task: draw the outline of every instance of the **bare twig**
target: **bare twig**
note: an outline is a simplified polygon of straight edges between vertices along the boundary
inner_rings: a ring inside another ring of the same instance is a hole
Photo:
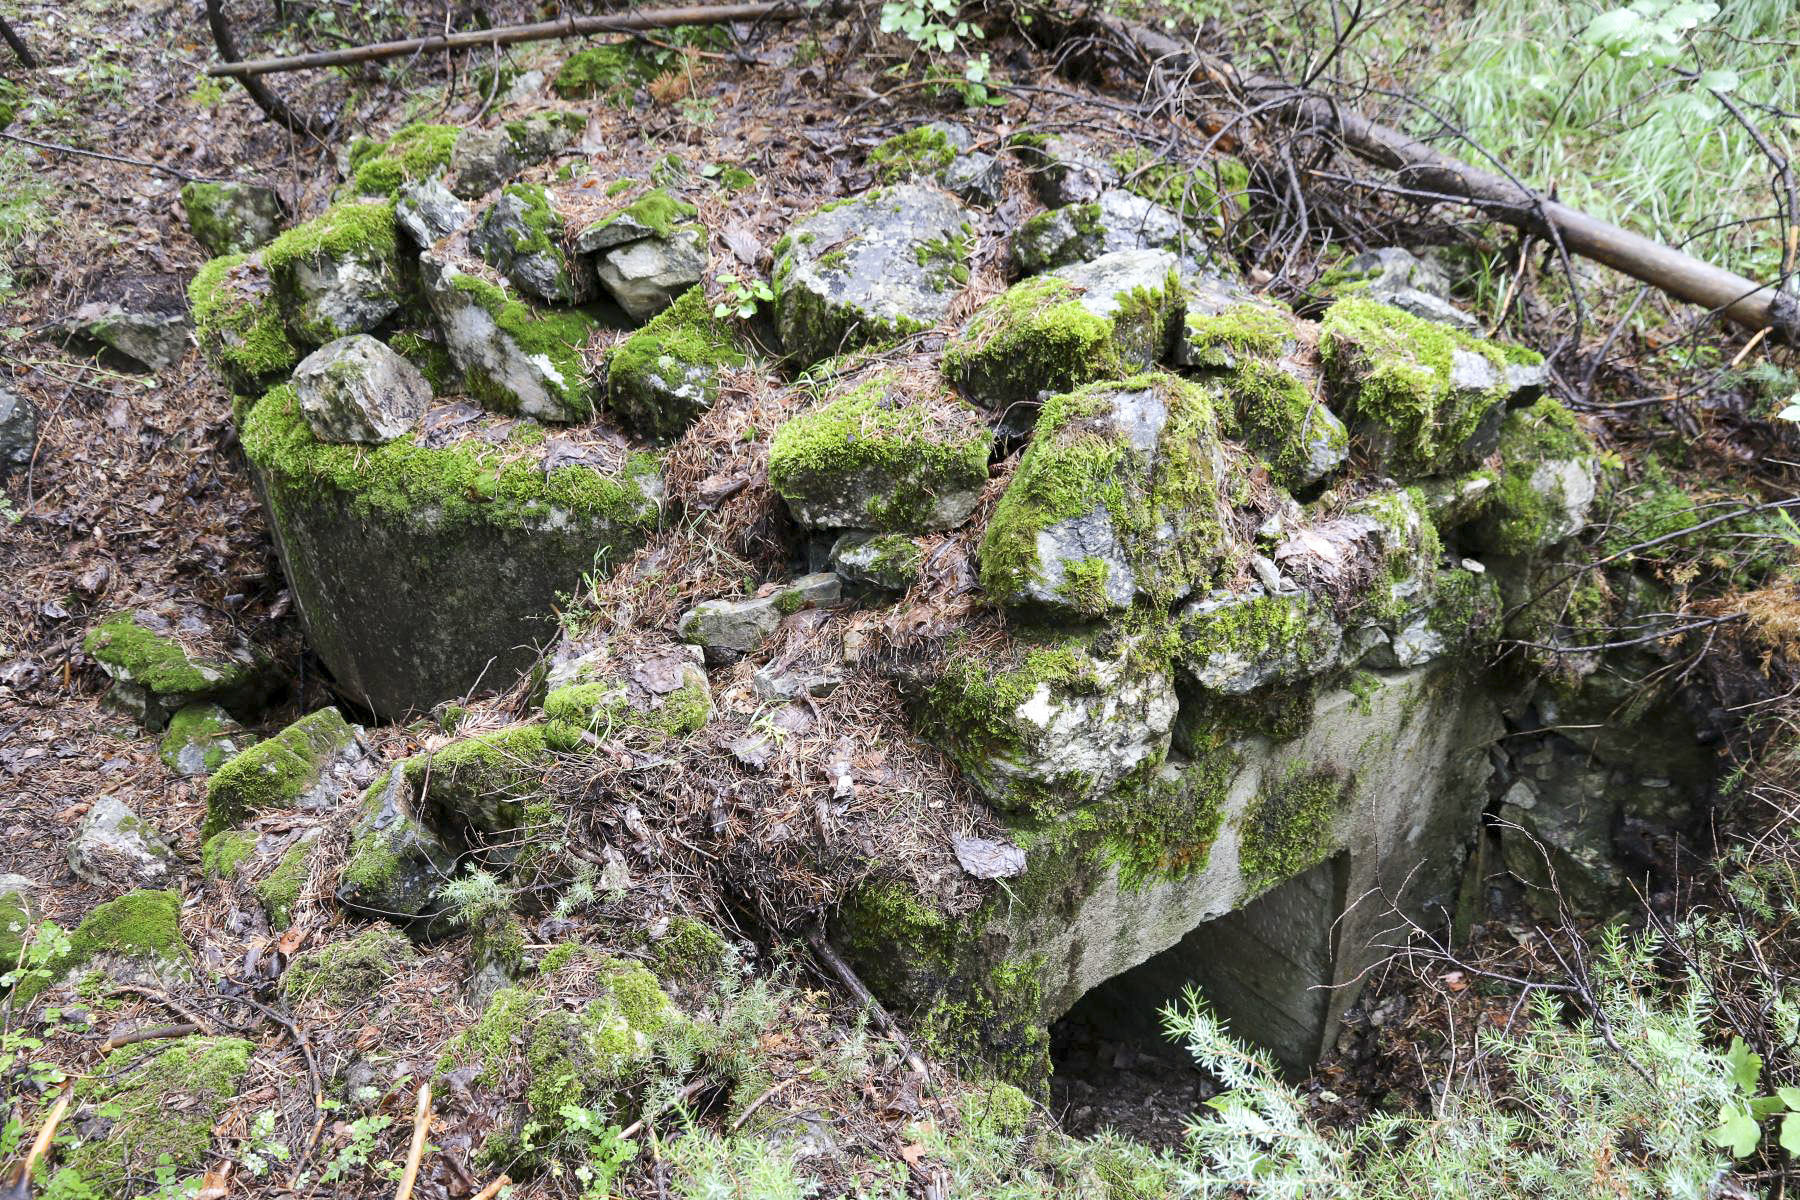
[[[186,1036],[203,1032],[202,1026],[194,1021],[110,1035],[98,1048],[96,1053],[103,1055],[121,1047],[145,1041]]]
[[[21,36],[17,33],[3,15],[0,15],[0,36],[14,52],[22,66],[28,69],[35,69],[40,65]]]
[[[396,1200],[410,1200],[416,1181],[424,1153],[431,1120],[432,1094],[430,1082],[426,1080],[418,1089],[414,1118],[414,1127],[407,1157],[396,1193]]]

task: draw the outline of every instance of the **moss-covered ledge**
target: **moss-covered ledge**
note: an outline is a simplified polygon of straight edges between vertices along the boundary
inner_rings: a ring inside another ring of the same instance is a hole
[[[504,687],[533,660],[531,645],[552,638],[558,597],[575,589],[584,575],[636,549],[660,521],[662,486],[656,458],[634,454],[610,470],[586,464],[546,468],[541,441],[517,435],[537,428],[526,424],[502,445],[474,435],[448,445],[426,446],[417,434],[373,449],[319,443],[305,422],[290,388],[271,391],[249,413],[240,435],[274,531],[279,552],[312,642],[343,688],[385,716],[427,707],[476,685]]]

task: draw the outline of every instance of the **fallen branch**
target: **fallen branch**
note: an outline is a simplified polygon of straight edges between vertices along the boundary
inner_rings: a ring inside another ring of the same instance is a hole
[[[471,1200],[492,1200],[501,1190],[512,1182],[509,1175],[502,1174],[490,1183],[474,1196]]]
[[[1468,206],[1562,247],[1569,253],[1599,262],[1683,300],[1704,306],[1749,329],[1770,329],[1788,344],[1800,344],[1800,296],[1714,266],[1667,245],[1617,227],[1562,204],[1529,187],[1448,156],[1414,137],[1380,124],[1313,91],[1273,77],[1240,73],[1230,64],[1155,30],[1098,17],[1092,19],[1114,39],[1132,47],[1155,70],[1178,76],[1200,75],[1243,101],[1263,122],[1331,133],[1351,154],[1393,172],[1405,192]]]
[[[416,1181],[425,1149],[431,1118],[431,1086],[428,1081],[421,1084],[418,1090],[412,1138],[401,1178],[396,1193],[396,1200],[410,1200]]]
[[[0,15],[0,36],[14,52],[22,66],[27,69],[35,69],[39,64],[24,40],[12,27],[3,15]]]
[[[786,0],[772,2],[701,6],[589,16],[568,15],[557,20],[401,40],[292,56],[244,61],[228,61],[206,67],[207,75],[236,77],[247,83],[255,76],[380,60],[438,51],[476,49],[601,33],[637,32],[678,26],[713,25],[769,19],[786,20],[826,13],[827,9],[810,9]],[[218,0],[208,0],[210,10]]]
[[[912,1046],[891,1016],[850,967],[828,942],[821,927],[809,933],[808,940],[813,951],[866,1010],[872,1014],[878,1025],[900,1046],[908,1068],[929,1081],[930,1076],[923,1059]]]
[[[31,1180],[38,1163],[48,1152],[56,1132],[72,1100],[74,1086],[72,1082],[65,1085],[33,1142],[25,1158],[10,1179],[0,1186],[0,1194],[11,1200],[16,1197],[28,1200],[31,1194]]]
[[[317,137],[320,131],[304,118],[297,114],[263,82],[247,74],[238,79],[254,103],[272,120],[284,126],[296,135]],[[206,0],[206,12],[210,31],[220,56],[229,61],[240,57],[234,37],[224,15],[223,0]]]
[[[203,1032],[202,1026],[194,1021],[145,1029],[111,1035],[98,1047],[97,1054],[103,1056],[121,1047],[145,1041],[186,1036]]]

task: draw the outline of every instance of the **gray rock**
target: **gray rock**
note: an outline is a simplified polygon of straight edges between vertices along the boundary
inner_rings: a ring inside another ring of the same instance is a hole
[[[752,676],[753,688],[760,697],[770,700],[793,700],[803,696],[821,698],[829,695],[844,682],[845,672],[841,664],[826,664],[822,666],[782,668],[775,663],[758,669]]]
[[[576,113],[555,112],[530,116],[494,129],[465,129],[458,137],[452,150],[447,177],[450,189],[457,197],[467,200],[478,198],[500,187],[525,168],[545,160],[570,145],[579,137],[586,118]]]
[[[252,251],[273,239],[281,228],[283,209],[278,193],[274,189],[261,185],[232,181],[211,183],[195,181],[182,186],[180,197],[190,228],[196,239],[214,256]]]
[[[432,399],[431,387],[413,365],[375,338],[359,334],[329,342],[302,360],[293,373],[292,383],[301,411],[317,440],[336,444],[384,444],[411,431]]]
[[[1473,332],[1479,328],[1478,321],[1449,303],[1450,285],[1447,273],[1439,264],[1418,257],[1400,247],[1386,247],[1358,254],[1332,274],[1337,286],[1331,289],[1340,293],[1348,290],[1346,284],[1355,285],[1358,293],[1421,317]]]
[[[1090,618],[1126,609],[1140,596],[1166,607],[1217,572],[1235,540],[1227,500],[1241,458],[1229,452],[1219,435],[1214,396],[1200,384],[1166,375],[1138,386],[1096,384],[1064,401],[1070,413],[1056,412],[1053,427],[1034,437],[989,524],[980,547],[981,585],[996,601]],[[1071,502],[1064,480],[1082,480],[1079,507]],[[1103,475],[1095,471],[1096,456],[1105,464]]]
[[[1183,675],[1207,690],[1224,695],[1242,695],[1267,685],[1294,683],[1323,674],[1338,664],[1343,633],[1329,606],[1302,589],[1272,591],[1258,584],[1237,592],[1218,590],[1187,604],[1176,612],[1180,641],[1175,660]]]
[[[167,767],[184,777],[206,776],[256,740],[221,707],[211,704],[189,705],[174,714],[159,745],[159,756]]]
[[[84,305],[58,324],[64,341],[73,347],[110,352],[144,369],[157,372],[174,364],[185,354],[190,343],[191,322],[185,308],[177,301],[163,303],[154,297],[149,304],[124,304],[114,301],[96,301]]]
[[[1085,262],[1120,250],[1170,250],[1187,256],[1200,248],[1200,240],[1174,212],[1128,191],[1113,189],[1103,192],[1095,202],[1067,206],[1029,219],[1014,232],[1011,243],[1013,265],[1021,274],[1033,274],[1061,266]]]
[[[437,178],[433,177],[405,182],[398,191],[395,210],[397,223],[420,249],[427,249],[471,221],[471,210]]]
[[[942,324],[967,278],[968,211],[951,196],[936,188],[910,183],[875,189],[858,197],[819,210],[795,222],[778,246],[775,321],[782,346],[805,365],[853,348],[890,342]]]
[[[457,264],[450,255],[433,249],[420,255],[421,276],[427,299],[453,361],[469,380],[479,384],[478,395],[509,412],[551,422],[578,422],[593,414],[595,386],[588,373],[582,345],[566,345],[568,321],[584,321],[577,310],[558,314],[564,322],[544,340],[557,348],[555,354],[521,344],[519,314],[508,302],[510,293]],[[521,322],[534,327],[542,318],[526,313]]]
[[[122,891],[132,888],[161,886],[170,879],[175,868],[173,851],[157,830],[114,796],[103,796],[96,800],[77,826],[66,853],[70,870],[82,880]]]
[[[1095,202],[1106,189],[1117,187],[1121,178],[1120,173],[1100,156],[1079,143],[1060,135],[1052,135],[1032,144],[1020,144],[1017,152],[1032,172],[1032,185],[1044,204],[1052,207]]]
[[[38,429],[37,410],[30,400],[4,387],[0,387],[0,483],[15,472],[21,473],[30,467],[35,451]]]
[[[600,282],[625,312],[636,321],[645,321],[669,306],[679,295],[701,282],[707,263],[705,231],[695,225],[673,230],[669,237],[645,237],[600,251],[595,263]]]
[[[943,186],[968,204],[983,208],[991,208],[999,203],[1004,180],[1004,163],[995,155],[979,151],[962,152],[945,168],[942,178]]]
[[[1056,269],[1051,274],[1072,284],[1081,290],[1081,304],[1090,312],[1103,317],[1118,318],[1126,298],[1141,290],[1155,293],[1167,288],[1179,265],[1178,256],[1166,250],[1147,248],[1131,248],[1114,251]],[[1141,364],[1147,367],[1160,360],[1168,344],[1170,329],[1153,330],[1153,348],[1145,351],[1154,355]],[[1170,325],[1174,324],[1175,313],[1171,310]]]
[[[1041,678],[1034,673],[1029,656],[1013,661],[955,663],[926,691],[917,724],[922,734],[943,746],[982,795],[1003,810],[1067,810],[1104,795],[1134,772],[1160,761],[1167,751],[1177,704],[1173,679],[1129,638],[1120,636],[1109,644],[1075,637],[1050,644],[1059,661],[1073,663],[1072,669]],[[954,716],[960,707],[972,702],[984,706],[978,729]],[[991,711],[993,695],[1024,694],[1016,704]]]
[[[340,337],[376,329],[399,312],[406,290],[395,254],[394,237],[346,240],[332,235],[347,227],[360,233],[368,218],[365,205],[340,205],[277,240],[265,254],[271,280],[293,338],[316,346]],[[317,235],[301,241],[288,253],[285,248],[302,229]]]
[[[563,246],[565,224],[549,201],[547,191],[539,185],[516,184],[508,186],[477,218],[468,243],[489,264],[501,272],[522,292],[549,305],[571,305],[584,297],[591,290],[586,285],[584,264],[569,254]]]
[[[828,554],[833,568],[846,582],[901,593],[908,591],[918,581],[922,565],[922,553],[912,538],[901,534],[878,534],[851,533],[838,537]]]
[[[762,646],[773,635],[786,616],[802,609],[834,606],[841,600],[841,582],[835,574],[826,572],[803,576],[767,594],[744,600],[705,600],[682,615],[676,628],[681,640],[700,645],[709,664],[727,663]]]
[[[174,712],[197,702],[215,702],[243,717],[254,713],[276,688],[278,677],[269,657],[234,631],[219,627],[209,613],[197,607],[170,602],[117,613],[93,627],[83,639],[82,647],[114,682],[105,702],[140,721],[148,730],[161,730]]]
[[[1616,812],[1606,787],[1608,771],[1572,755],[1561,758],[1560,779],[1514,782],[1503,795],[1499,813],[1502,857],[1509,871],[1527,885],[1527,897],[1536,911],[1551,913],[1558,909],[1555,887],[1574,912],[1609,915],[1625,896],[1625,877],[1614,855],[1612,829]]]
[[[367,916],[386,919],[428,937],[446,933],[456,923],[439,900],[439,892],[456,870],[457,856],[442,837],[410,814],[411,794],[404,765],[395,765],[378,791],[370,797],[349,835],[348,853],[336,893],[337,901],[348,910]]]

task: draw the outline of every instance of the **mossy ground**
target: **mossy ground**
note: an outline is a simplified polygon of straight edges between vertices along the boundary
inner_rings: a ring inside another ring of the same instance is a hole
[[[673,737],[683,737],[703,729],[712,712],[712,700],[704,680],[690,680],[674,691],[660,697],[655,707],[641,707],[632,701],[627,683],[621,679],[571,683],[548,692],[542,708],[549,719],[605,738],[636,729]]]
[[[286,851],[268,874],[256,884],[256,894],[272,930],[284,930],[291,924],[294,910],[308,877],[313,842],[303,839]]]
[[[868,160],[882,183],[897,183],[916,175],[937,177],[955,160],[956,151],[945,131],[927,126],[920,126],[889,138],[871,149]]]
[[[246,1039],[230,1037],[186,1037],[173,1042],[151,1041],[113,1051],[92,1074],[75,1084],[77,1104],[91,1106],[108,1115],[103,1134],[83,1136],[80,1125],[71,1124],[75,1143],[58,1149],[56,1171],[49,1181],[49,1195],[127,1196],[150,1190],[162,1167],[177,1185],[195,1181],[210,1165],[214,1122],[238,1094],[255,1047]],[[89,1192],[71,1191],[83,1185]]]
[[[207,787],[207,813],[202,832],[208,837],[260,813],[292,806],[304,790],[314,784],[334,753],[355,735],[336,708],[325,708],[301,718],[275,736],[238,754],[212,775]]]
[[[282,979],[282,995],[292,1004],[319,1002],[339,1009],[363,1002],[374,996],[416,956],[412,945],[405,935],[390,927],[378,925],[350,939],[299,955],[289,965]]]

